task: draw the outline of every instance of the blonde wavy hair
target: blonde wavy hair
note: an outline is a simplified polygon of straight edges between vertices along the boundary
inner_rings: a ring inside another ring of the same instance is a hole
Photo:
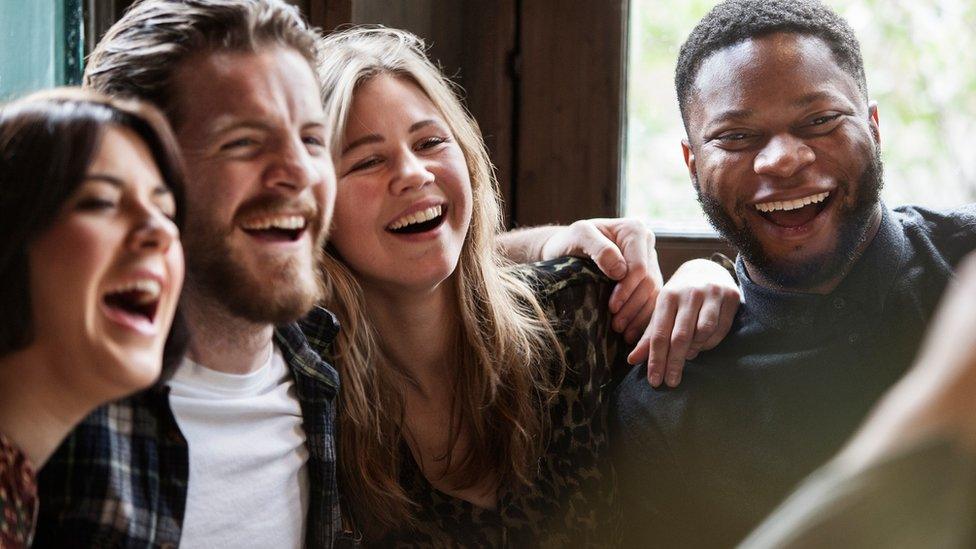
[[[423,41],[408,32],[378,27],[357,27],[335,33],[321,39],[318,69],[327,119],[334,136],[333,153],[337,158],[356,89],[377,75],[388,74],[417,85],[440,112],[464,154],[472,186],[473,204],[471,221],[455,273],[459,323],[455,360],[459,366],[447,456],[451,456],[461,427],[467,428],[472,445],[456,463],[448,462],[448,470],[462,488],[473,486],[489,471],[496,475],[498,486],[531,482],[549,425],[548,405],[555,396],[565,365],[557,338],[525,276],[513,271],[497,250],[496,238],[503,226],[495,175],[477,124],[462,106],[456,88],[426,57]],[[367,317],[362,287],[333,249],[326,250],[326,305],[343,320],[343,329],[333,347],[333,356],[342,380],[339,402],[339,471],[346,507],[367,535],[412,525],[415,505],[398,481],[401,467],[404,400],[400,389],[406,374],[398,372],[383,353],[383,339]]]

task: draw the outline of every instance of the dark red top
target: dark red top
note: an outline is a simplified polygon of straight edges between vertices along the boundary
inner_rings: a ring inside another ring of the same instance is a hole
[[[27,458],[22,451],[0,432],[0,548],[21,548],[29,546],[33,532],[37,509],[37,489],[34,471]]]

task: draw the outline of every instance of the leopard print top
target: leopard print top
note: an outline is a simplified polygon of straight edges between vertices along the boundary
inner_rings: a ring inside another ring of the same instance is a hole
[[[499,493],[497,508],[492,510],[477,507],[466,501],[447,495],[430,486],[409,453],[405,452],[401,483],[418,505],[419,527],[415,530],[390,533],[375,545],[386,547],[560,547],[613,546],[618,540],[618,518],[611,505],[616,490],[614,474],[606,459],[607,445],[606,413],[612,372],[626,373],[626,345],[610,327],[610,315],[607,305],[613,285],[591,262],[571,257],[528,265],[537,297],[555,326],[563,347],[569,368],[550,410],[551,426],[547,448],[540,460],[534,483],[529,486],[503,487]]]
[[[37,492],[35,474],[29,462],[21,450],[2,434],[0,434],[0,548],[7,549],[27,548],[30,544],[37,512]]]

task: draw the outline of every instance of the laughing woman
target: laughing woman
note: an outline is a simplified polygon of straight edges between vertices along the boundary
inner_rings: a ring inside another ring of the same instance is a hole
[[[168,339],[183,278],[183,258],[177,231],[177,207],[182,187],[182,172],[174,138],[160,113],[143,105],[113,100],[74,88],[35,94],[0,109],[0,291],[0,488],[0,548],[28,546],[36,507],[34,475],[73,426],[95,407],[151,385],[161,373],[164,350],[178,356],[181,344],[178,330]]]
[[[338,176],[337,200],[327,256],[327,306],[343,319],[343,328],[332,351],[342,379],[339,418],[339,473],[347,524],[370,545],[527,546],[605,545],[614,543],[613,472],[605,467],[605,408],[612,371],[625,371],[625,342],[611,329],[607,302],[613,286],[590,262],[569,258],[516,268],[501,259],[495,242],[501,228],[500,206],[492,170],[480,133],[447,80],[424,55],[422,42],[408,33],[387,29],[351,29],[324,38],[319,69]]]

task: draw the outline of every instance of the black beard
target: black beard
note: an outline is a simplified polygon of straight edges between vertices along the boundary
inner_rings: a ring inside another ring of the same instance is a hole
[[[852,189],[851,181],[843,181],[838,185],[847,197],[853,195],[853,201],[848,204],[841,204],[839,212],[839,237],[834,249],[801,263],[794,261],[778,263],[767,255],[746,221],[737,224],[736,219],[716,197],[702,193],[697,181],[693,181],[698,193],[698,200],[711,225],[738,250],[745,260],[767,280],[784,289],[800,291],[818,286],[846,273],[857,257],[868,234],[873,214],[880,201],[880,193],[883,186],[883,168],[880,153],[878,149]],[[748,219],[742,210],[744,206],[736,205],[734,213],[742,220]]]

